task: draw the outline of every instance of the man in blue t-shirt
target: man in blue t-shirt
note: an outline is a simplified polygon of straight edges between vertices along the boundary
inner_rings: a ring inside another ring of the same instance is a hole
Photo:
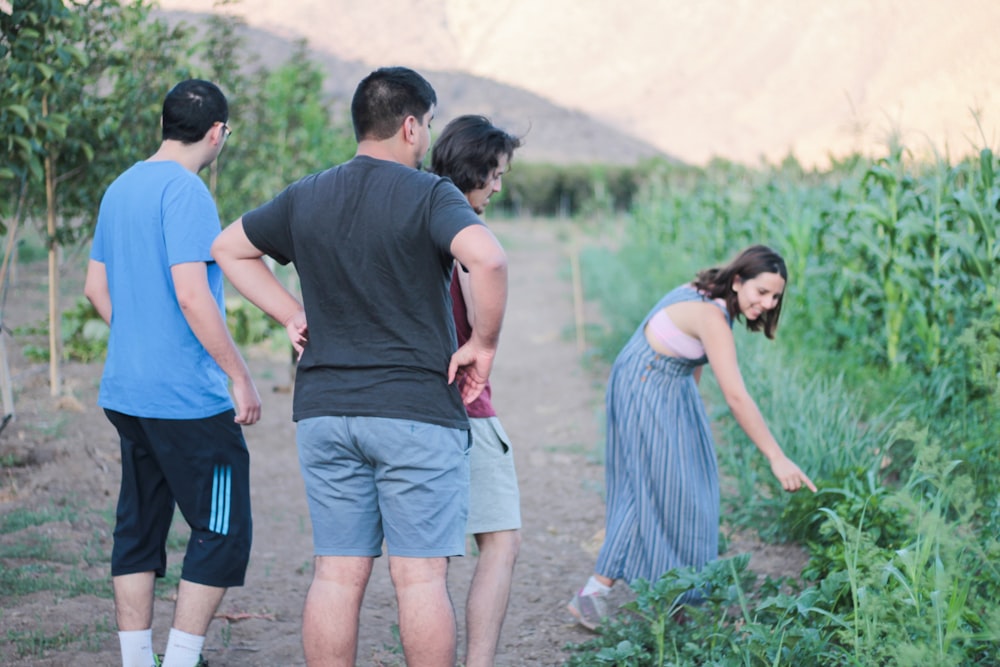
[[[178,83],[165,97],[162,114],[162,142],[155,155],[130,167],[111,184],[101,202],[84,291],[111,330],[98,401],[120,436],[122,472],[111,563],[116,611],[124,667],[153,667],[152,630],[154,580],[166,571],[166,539],[177,504],[191,528],[163,667],[192,667],[198,664],[207,628],[228,586],[243,586],[252,538],[249,484],[249,456],[240,426],[256,423],[260,416],[260,399],[246,364],[230,336],[225,321],[222,274],[209,251],[221,228],[213,197],[197,174],[219,155],[229,134],[227,100],[216,85],[200,79]],[[235,409],[227,386],[232,379]]]
[[[357,87],[350,107],[359,149],[352,161],[296,181],[273,199],[230,225],[213,244],[213,255],[235,287],[268,314],[283,323],[301,355],[295,377],[293,418],[297,423],[297,443],[313,528],[315,571],[304,608],[303,635],[306,663],[316,667],[355,665],[360,607],[373,563],[385,542],[398,603],[400,635],[407,665],[455,665],[456,623],[446,579],[448,557],[464,554],[469,477],[469,424],[463,404],[481,393],[492,367],[506,301],[506,257],[501,247],[451,181],[417,170],[428,149],[436,96],[430,84],[413,70],[392,66],[371,72]],[[449,291],[451,268],[455,258],[469,270],[477,327],[469,341],[457,349]],[[303,306],[288,292],[261,259],[266,254],[282,264],[293,262],[302,287]]]

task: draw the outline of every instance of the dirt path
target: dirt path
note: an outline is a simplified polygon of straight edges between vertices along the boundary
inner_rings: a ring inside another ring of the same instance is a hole
[[[564,644],[587,637],[571,624],[562,609],[573,588],[593,565],[593,537],[603,522],[602,469],[594,458],[599,448],[602,389],[598,380],[582,370],[573,338],[573,310],[564,243],[560,240],[557,222],[518,222],[493,225],[510,255],[511,296],[494,381],[495,404],[513,441],[522,494],[523,545],[497,665],[559,665],[565,657]],[[18,418],[0,434],[0,453],[32,456],[36,465],[10,471],[0,487],[0,515],[16,509],[64,512],[67,518],[0,536],[0,546],[46,541],[66,556],[54,566],[65,578],[106,576],[110,540],[108,526],[117,492],[118,458],[116,435],[95,404],[100,365],[72,365],[66,368],[66,385],[72,397],[57,403],[48,397],[46,366],[25,362],[15,344],[11,348]],[[311,533],[295,451],[289,394],[269,391],[288,380],[288,367],[280,360],[259,356],[252,363],[266,406],[262,421],[246,431],[252,458],[255,540],[246,586],[229,592],[207,638],[205,654],[211,664],[270,667],[304,665],[300,643],[301,608],[311,575]],[[33,665],[45,667],[115,665],[119,659],[112,600],[89,594],[64,597],[50,590],[8,599],[1,589],[0,633],[35,637],[63,635],[67,645],[35,656],[18,657],[14,642],[0,648],[0,663],[14,667]],[[385,558],[379,558],[363,605],[358,665],[403,665],[392,630],[397,617]],[[5,314],[9,328],[36,322],[44,315],[44,274],[43,266],[24,267]],[[475,558],[454,559],[449,579],[460,622]],[[154,638],[161,651],[167,634],[173,602],[156,601]],[[8,567],[24,564],[24,560],[8,559]],[[171,564],[180,563],[179,554],[171,553]]]
[[[603,469],[599,462],[604,378],[582,368],[574,339],[572,290],[569,280],[564,221],[496,222],[493,227],[509,253],[511,290],[507,317],[493,380],[496,407],[513,442],[522,498],[523,545],[496,665],[557,666],[567,658],[566,645],[591,636],[571,623],[563,605],[592,569],[603,523]],[[107,583],[110,530],[119,475],[117,436],[95,403],[100,364],[75,364],[65,367],[66,398],[50,399],[46,364],[29,364],[21,353],[23,336],[9,345],[18,417],[0,433],[0,460],[26,460],[29,466],[0,468],[0,521],[21,509],[57,518],[0,535],[0,638],[0,664],[15,667],[94,667],[120,664],[112,600],[88,592],[85,580]],[[245,431],[251,451],[255,538],[246,586],[229,591],[209,632],[204,653],[212,666],[287,667],[303,665],[300,637],[301,608],[311,576],[311,533],[295,449],[290,394],[271,390],[288,382],[289,370],[283,355],[254,354],[251,362],[266,408],[261,422]],[[385,557],[377,561],[363,607],[358,664],[389,667],[404,664],[393,631],[397,615]],[[22,267],[4,312],[5,329],[34,324],[45,318],[45,262]],[[774,576],[800,572],[804,556],[794,547],[769,546],[743,534],[729,539],[732,552],[752,552],[751,568]],[[476,558],[466,556],[452,561],[449,580],[463,636],[464,603]],[[14,597],[10,591],[25,584],[6,575],[15,567],[28,567],[32,578],[61,577],[62,585]],[[163,651],[174,603],[165,598],[156,602],[154,642]],[[66,277],[64,305],[73,304],[82,292],[78,275]],[[173,549],[169,563],[178,569],[182,553]]]

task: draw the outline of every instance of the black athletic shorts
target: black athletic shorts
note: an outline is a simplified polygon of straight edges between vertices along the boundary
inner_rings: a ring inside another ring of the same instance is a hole
[[[242,586],[250,552],[252,533],[249,480],[249,454],[239,425],[234,422],[235,412],[231,409],[212,417],[188,420],[133,417],[110,410],[104,411],[120,435],[122,474],[111,562],[112,576],[152,571],[160,578],[166,571],[166,543],[176,503],[191,529],[181,575],[183,580],[214,587]]]

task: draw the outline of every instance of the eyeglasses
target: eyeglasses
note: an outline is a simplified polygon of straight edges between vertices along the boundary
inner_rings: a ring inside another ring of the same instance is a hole
[[[232,135],[232,129],[228,126],[226,122],[218,121],[221,123],[224,133],[224,138],[228,140],[228,137]]]

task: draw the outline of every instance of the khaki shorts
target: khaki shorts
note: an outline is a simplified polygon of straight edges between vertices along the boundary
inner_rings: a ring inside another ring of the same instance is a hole
[[[474,534],[521,529],[518,485],[510,441],[497,417],[483,418],[470,418],[472,445],[470,456],[469,512],[466,534]]]

